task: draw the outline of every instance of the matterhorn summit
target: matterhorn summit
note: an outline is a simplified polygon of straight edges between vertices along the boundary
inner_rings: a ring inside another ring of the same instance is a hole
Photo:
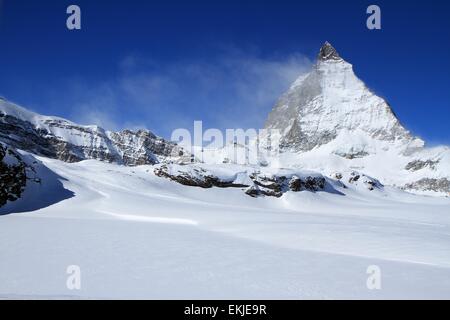
[[[320,49],[316,62],[310,72],[300,76],[280,98],[267,118],[265,128],[280,130],[280,148],[286,160],[281,164],[300,166],[322,171],[327,174],[333,171],[358,168],[380,179],[385,183],[408,189],[418,189],[448,193],[450,184],[448,180],[449,152],[447,147],[428,149],[424,148],[424,141],[412,135],[399,121],[387,101],[375,94],[356,76],[350,63],[344,60],[338,52],[328,41]]]
[[[422,146],[423,142],[419,139],[414,138],[400,123],[387,102],[370,91],[362,81],[355,75],[352,65],[341,58],[337,51],[330,43],[326,42],[321,48],[314,66],[311,72],[298,78],[284,95],[280,98],[267,119],[266,128],[280,129],[282,133],[282,146],[296,151],[308,151],[316,147],[326,144],[351,132],[368,141],[373,140],[394,142],[400,144],[406,148]],[[369,143],[359,150],[354,155],[350,145],[347,156],[352,157],[374,152],[375,143]]]
[[[342,61],[342,59],[339,55],[334,47],[333,47],[327,40],[321,48],[318,56],[318,60],[323,61],[327,60],[331,60]]]

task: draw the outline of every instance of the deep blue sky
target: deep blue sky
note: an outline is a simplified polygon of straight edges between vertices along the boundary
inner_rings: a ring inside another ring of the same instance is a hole
[[[87,124],[96,122],[112,129],[144,126],[167,138],[174,128],[191,127],[194,120],[204,120],[206,127],[260,127],[276,99],[296,76],[311,64],[324,40],[330,41],[345,59],[353,64],[356,72],[374,91],[387,99],[400,119],[411,131],[433,143],[450,143],[450,1],[334,1],[207,0],[160,1],[62,0],[46,1],[0,0],[0,95],[40,113],[56,115]],[[70,4],[78,4],[82,11],[82,31],[70,31],[65,28],[66,8]],[[370,31],[365,26],[367,6],[372,3],[380,5],[382,12],[382,30]]]

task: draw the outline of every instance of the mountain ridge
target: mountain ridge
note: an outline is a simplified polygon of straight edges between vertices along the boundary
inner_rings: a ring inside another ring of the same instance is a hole
[[[0,140],[15,148],[31,152],[36,154],[69,162],[75,162],[87,159],[94,159],[132,166],[146,164],[152,164],[168,160],[177,160],[184,157],[191,158],[182,148],[173,143],[155,135],[151,131],[142,129],[134,131],[127,129],[115,132],[105,130],[97,125],[80,125],[66,119],[54,116],[45,116],[35,113],[3,99],[0,102]]]

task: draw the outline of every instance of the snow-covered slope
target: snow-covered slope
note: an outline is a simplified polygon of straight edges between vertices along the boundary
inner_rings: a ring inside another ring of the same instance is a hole
[[[425,148],[424,141],[414,136],[402,126],[387,102],[373,93],[354,73],[352,65],[342,59],[333,47],[327,42],[322,47],[312,71],[299,77],[279,100],[268,117],[265,127],[269,129],[280,129],[280,137],[281,159],[276,160],[284,166],[296,166],[317,170],[325,174],[335,171],[351,170],[355,168],[379,179],[385,184],[395,185],[408,190],[450,195],[450,151],[449,147]]]
[[[147,130],[110,132],[96,125],[88,126],[79,125],[67,120],[57,117],[43,116],[27,110],[4,99],[0,99],[0,140],[13,147],[33,153],[70,162],[74,162],[86,159],[95,159],[129,165],[151,164],[168,160],[178,160],[184,157],[190,160],[190,155],[185,153],[182,149],[173,143],[155,135]]]
[[[63,187],[75,195],[53,205],[29,212],[0,215],[0,298],[110,298],[253,299],[412,298],[450,298],[450,199],[413,195],[388,187],[371,191],[365,186],[363,176],[355,183],[335,184],[336,192],[287,191],[282,197],[249,197],[238,188],[204,188],[185,186],[155,175],[153,165],[129,167],[92,160],[70,163],[38,156],[38,161],[61,180]],[[79,266],[81,273],[81,290],[69,290],[66,284],[68,277],[67,268],[72,265]],[[367,287],[368,267],[379,266],[381,273],[381,290],[371,290]],[[231,178],[239,168],[205,166],[216,177]]]

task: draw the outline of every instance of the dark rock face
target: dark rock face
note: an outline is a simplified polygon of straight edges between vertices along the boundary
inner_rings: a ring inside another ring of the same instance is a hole
[[[364,151],[358,151],[356,152],[351,152],[347,153],[335,152],[335,154],[342,157],[350,160],[354,159],[361,158],[365,157],[369,155],[369,153]]]
[[[252,186],[246,189],[245,192],[248,195],[255,198],[261,196],[266,196],[277,197],[277,198],[281,197],[283,193],[280,191],[276,191],[272,189],[268,188],[262,188],[255,184],[255,185]]]
[[[422,169],[426,167],[428,167],[433,170],[437,167],[435,166],[440,162],[438,161],[428,160],[424,161],[420,160],[415,160],[410,162],[405,166],[406,171],[407,170],[412,171],[417,171]]]
[[[74,162],[82,160],[81,155],[81,150],[76,150],[76,148],[69,148],[66,142],[60,140],[55,137],[49,136],[47,131],[42,129],[36,128],[29,122],[7,115],[5,115],[0,112],[0,139],[4,142],[15,148],[25,150],[32,153],[48,157],[60,159],[67,162]]]
[[[368,190],[372,191],[375,189],[379,189],[383,187],[383,186],[378,180],[360,173],[355,171],[351,171],[348,181],[350,184],[358,184],[360,183],[364,185]]]
[[[0,144],[0,207],[4,205],[9,201],[14,201],[20,198],[23,191],[26,185],[27,180],[26,171],[27,166],[22,160],[19,154],[2,144]]]
[[[155,174],[160,177],[164,177],[184,185],[204,188],[221,187],[219,188],[238,187],[236,188],[248,187],[248,185],[242,184],[237,184],[231,181],[226,181],[222,180],[218,177],[208,174],[207,171],[201,168],[193,168],[194,174],[191,174],[187,172],[178,172],[175,174],[171,174],[167,165],[162,165],[154,170]]]
[[[341,60],[341,58],[336,50],[329,42],[325,42],[323,46],[321,48],[318,55],[318,60],[322,61],[331,60]]]
[[[436,178],[424,178],[415,182],[404,185],[404,189],[415,190],[430,191],[446,193],[450,196],[450,181],[446,178],[434,179]]]
[[[210,188],[214,187],[227,188],[231,187],[236,188],[246,188],[245,193],[250,196],[255,197],[262,196],[281,197],[285,192],[290,191],[296,192],[303,191],[307,191],[316,192],[324,189],[326,184],[325,178],[321,176],[309,176],[303,177],[293,176],[289,177],[282,175],[266,175],[259,172],[255,172],[249,175],[248,183],[236,183],[234,179],[224,179],[213,175],[207,171],[200,167],[186,165],[187,170],[177,170],[173,171],[168,165],[162,165],[154,170],[157,176],[166,178],[184,185],[205,188]]]
[[[114,146],[121,150],[123,163],[130,166],[149,164],[154,164],[160,162],[159,157],[165,158],[168,157],[179,157],[184,155],[186,159],[190,159],[190,155],[184,153],[182,149],[175,144],[155,135],[149,131],[145,130],[132,131],[130,130],[123,130],[123,131],[111,133],[111,139]]]
[[[353,183],[358,181],[359,180],[361,176],[356,172],[352,172],[350,177],[348,181],[349,183]]]
[[[344,174],[340,172],[335,172],[330,176],[340,182],[343,188],[348,188],[344,182],[351,184],[356,186],[361,185],[365,187],[369,190],[372,191],[376,189],[381,189],[384,187],[382,183],[376,179],[359,172],[355,171],[351,171],[350,173],[346,173]]]
[[[318,191],[325,188],[325,179],[322,177],[307,177],[305,181],[301,185],[301,190],[305,189],[306,190],[314,191]],[[301,179],[300,182],[302,182]]]
[[[301,178],[295,175],[290,178],[283,176],[273,176],[271,177],[255,175],[251,177],[255,184],[246,190],[246,194],[247,194],[253,197],[262,196],[260,195],[266,196],[281,197],[285,192],[290,191],[296,192],[305,191],[315,192],[325,189],[326,179],[322,177],[309,176]]]
[[[288,179],[284,176],[270,176],[262,175],[258,173],[255,173],[249,176],[255,184],[249,188],[245,193],[254,197],[260,195],[278,197],[282,196],[283,192],[287,191],[286,180]]]
[[[35,154],[68,162],[76,162],[88,159],[94,159],[132,166],[148,164],[154,164],[167,159],[190,159],[190,155],[174,143],[163,139],[146,130],[131,131],[109,132],[99,127],[93,126],[80,126],[62,119],[47,119],[42,121],[42,128],[38,127],[27,121],[0,112],[0,140],[15,148],[27,151]],[[69,138],[80,142],[76,144],[67,141]]]

